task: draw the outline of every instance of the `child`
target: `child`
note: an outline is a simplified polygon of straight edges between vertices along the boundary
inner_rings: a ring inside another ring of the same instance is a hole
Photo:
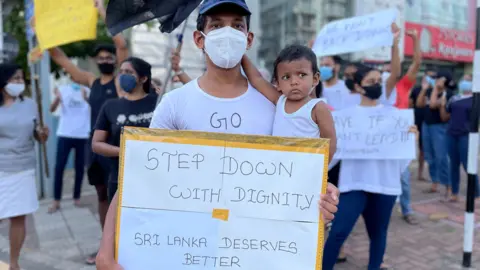
[[[242,63],[243,69],[253,87],[256,89],[277,106],[273,128],[273,136],[315,138],[325,138],[330,139],[329,160],[331,160],[336,150],[336,134],[332,116],[328,107],[323,99],[315,98],[311,98],[311,94],[319,83],[320,77],[318,69],[316,56],[310,48],[300,45],[291,45],[281,51],[274,64],[273,82],[275,83],[276,87],[263,78],[261,74],[250,61],[247,56],[243,56]]]

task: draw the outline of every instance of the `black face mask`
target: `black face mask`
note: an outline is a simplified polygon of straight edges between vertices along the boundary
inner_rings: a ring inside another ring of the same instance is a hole
[[[348,89],[352,92],[356,91],[355,90],[355,86],[354,86],[355,84],[353,79],[348,79],[348,77],[345,81],[345,84]]]
[[[101,63],[97,65],[101,74],[105,74],[110,75],[108,74],[113,74],[114,70],[115,70],[115,66],[114,64],[106,63]]]
[[[379,99],[382,93],[382,86],[379,84],[374,84],[374,85],[362,87],[365,91],[364,97],[365,96],[373,100],[375,100]]]

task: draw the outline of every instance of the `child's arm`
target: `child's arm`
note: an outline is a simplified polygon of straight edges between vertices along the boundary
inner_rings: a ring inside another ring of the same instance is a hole
[[[245,73],[251,85],[255,88],[274,104],[276,104],[278,100],[281,95],[279,91],[269,82],[265,80],[257,68],[253,64],[245,54],[242,59],[242,66]]]
[[[314,116],[314,120],[317,124],[319,128],[320,132],[320,137],[323,138],[330,139],[329,156],[329,162],[331,161],[336,151],[336,133],[333,118],[330,110],[324,102],[318,102],[314,108],[313,112]]]

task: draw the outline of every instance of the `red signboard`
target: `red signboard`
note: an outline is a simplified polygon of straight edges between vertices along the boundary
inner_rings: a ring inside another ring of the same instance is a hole
[[[405,22],[405,31],[411,30],[415,30],[419,33],[420,45],[422,53],[422,57],[427,58],[453,61],[460,62],[473,62],[475,47],[475,31],[465,31],[450,29],[446,29],[435,26],[418,24],[409,22]],[[412,39],[407,37],[405,40],[405,47],[404,54],[411,56],[414,50]]]

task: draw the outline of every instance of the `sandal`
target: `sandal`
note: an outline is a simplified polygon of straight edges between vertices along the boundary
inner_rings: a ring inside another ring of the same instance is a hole
[[[49,207],[48,212],[50,214],[52,214],[60,210],[61,207],[59,203],[58,204],[54,203]]]
[[[95,253],[90,254],[88,258],[86,259],[85,263],[88,265],[95,265],[96,263],[96,257],[98,252],[93,252]]]
[[[391,269],[391,266],[387,265],[389,264],[382,263],[380,266],[380,270],[387,270]]]
[[[431,194],[436,193],[439,191],[436,189],[429,188],[422,191],[422,192],[426,194]]]
[[[419,224],[418,220],[416,219],[414,215],[410,214],[403,216],[403,220],[407,223],[411,225],[415,225]]]

